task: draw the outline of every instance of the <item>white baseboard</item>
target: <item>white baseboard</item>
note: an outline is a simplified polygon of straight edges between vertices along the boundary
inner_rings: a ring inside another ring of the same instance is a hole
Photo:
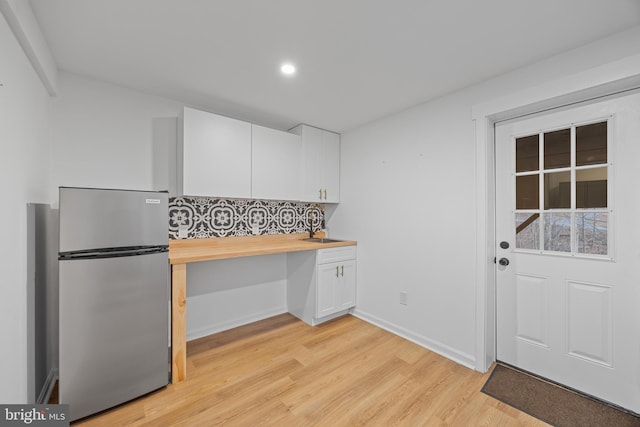
[[[47,404],[50,398],[54,388],[56,381],[58,377],[58,371],[59,370],[55,369],[50,370],[46,380],[39,394],[37,399],[36,404]]]
[[[457,350],[441,343],[412,332],[395,324],[391,323],[356,308],[352,313],[352,315],[401,337],[464,366],[475,370],[476,365],[474,356]]]
[[[195,329],[187,332],[187,341],[189,341],[227,330],[278,315],[282,314],[287,312],[286,306],[258,313],[252,313],[251,315],[223,322],[206,326],[206,327]]]

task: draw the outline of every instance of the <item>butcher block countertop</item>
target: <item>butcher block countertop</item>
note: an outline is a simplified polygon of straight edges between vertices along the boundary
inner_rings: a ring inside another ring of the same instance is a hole
[[[265,235],[253,236],[196,239],[189,239],[169,240],[169,260],[172,265],[212,260],[291,252],[357,245],[356,241],[345,240],[336,242],[324,243],[309,242],[301,239],[308,238],[308,233],[298,233],[294,234]],[[313,237],[323,237],[323,233],[316,233]]]

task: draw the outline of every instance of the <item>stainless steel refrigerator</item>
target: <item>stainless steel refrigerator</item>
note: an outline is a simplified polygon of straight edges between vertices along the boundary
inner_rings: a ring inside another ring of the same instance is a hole
[[[169,380],[169,300],[168,227],[168,193],[62,187],[59,191],[59,216],[60,228],[59,251],[59,403],[70,404],[70,418],[74,420],[99,412],[165,386]]]

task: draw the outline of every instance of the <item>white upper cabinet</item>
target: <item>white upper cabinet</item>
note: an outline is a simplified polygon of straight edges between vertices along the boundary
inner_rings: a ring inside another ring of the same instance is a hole
[[[323,163],[324,167],[323,186],[323,190],[324,202],[334,203],[338,203],[340,199],[340,135],[329,131],[323,131]]]
[[[340,136],[335,133],[305,125],[299,125],[290,131],[301,136],[301,143],[300,200],[305,202],[332,203],[339,203]]]
[[[179,126],[177,144],[172,146],[162,136],[171,130],[158,127],[158,137],[154,139],[154,149],[159,152],[154,157],[154,185],[171,190],[172,195],[295,201],[318,203],[339,203],[340,135],[306,125],[300,125],[288,132],[269,128],[191,108],[185,107]],[[171,158],[175,158],[175,169],[171,164]]]
[[[251,160],[252,156],[251,139],[251,124],[246,122],[189,108],[184,108],[182,140],[182,150],[178,150],[178,156],[182,152],[183,157],[182,166],[182,190],[181,194],[193,196],[228,197],[233,198],[251,198]]]
[[[252,185],[252,198],[257,199],[286,200],[300,200],[299,183],[301,139],[298,135],[257,125],[251,125],[252,131],[252,173],[251,177]]]

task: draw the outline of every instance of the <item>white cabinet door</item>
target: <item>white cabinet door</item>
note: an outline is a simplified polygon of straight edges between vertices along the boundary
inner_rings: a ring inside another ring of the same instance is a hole
[[[337,203],[340,198],[340,135],[332,132],[324,131],[322,137],[323,145],[323,159],[322,163],[324,167],[323,180],[323,192],[324,202]]]
[[[356,303],[356,260],[349,260],[340,263],[340,276],[336,291],[336,307],[338,311],[354,307]]]
[[[252,166],[252,198],[257,199],[288,200],[299,200],[299,190],[300,152],[301,140],[299,135],[252,124],[252,152],[251,156]]]
[[[316,308],[316,318],[320,318],[334,313],[338,311],[336,307],[336,292],[338,288],[339,273],[340,263],[332,263],[317,266]]]
[[[318,265],[317,270],[316,309],[316,317],[321,318],[355,306],[356,286],[356,260],[346,260],[338,262]]]
[[[301,200],[307,202],[322,202],[322,182],[323,176],[321,164],[324,156],[322,142],[322,130],[320,129],[303,125],[296,128],[301,136],[301,161],[300,192]]]
[[[183,159],[183,182],[182,195],[201,196],[243,198],[251,198],[251,124],[246,122],[188,108],[184,108],[183,121],[183,137],[182,141]]]
[[[300,135],[302,144],[301,153],[300,200],[307,202],[330,202],[335,203],[339,202],[340,136],[335,133],[305,125],[300,125],[291,131]]]

